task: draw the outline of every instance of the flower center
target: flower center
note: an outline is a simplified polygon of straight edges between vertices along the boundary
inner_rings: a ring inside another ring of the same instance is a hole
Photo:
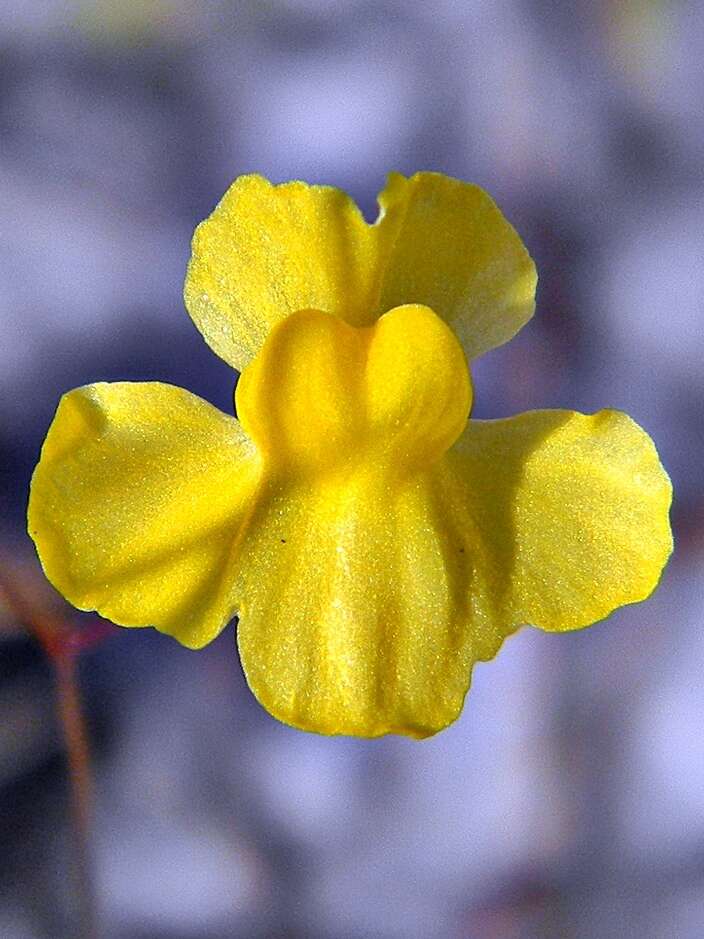
[[[470,376],[462,348],[449,327],[428,306],[407,305],[394,308],[370,327],[355,328],[336,317],[314,310],[298,311],[274,327],[256,358],[243,372],[236,392],[237,410],[242,425],[265,459],[277,467],[300,470],[341,469],[371,462],[400,470],[429,465],[452,445],[467,424],[472,398]]]

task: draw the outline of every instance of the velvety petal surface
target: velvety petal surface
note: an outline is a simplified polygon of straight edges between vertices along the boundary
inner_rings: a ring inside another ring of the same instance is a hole
[[[452,450],[430,467],[399,476],[357,471],[329,476],[322,484],[272,487],[263,501],[242,544],[236,591],[243,599],[238,642],[248,682],[263,705],[279,719],[305,729],[372,736],[388,732],[424,736],[442,729],[459,715],[475,661],[493,658],[505,638],[525,623],[556,631],[580,628],[599,620],[619,606],[646,598],[655,587],[672,546],[669,522],[670,484],[648,436],[626,415],[608,410],[591,416],[565,411],[542,411],[502,421],[472,422]]]
[[[440,730],[458,716],[469,685],[474,654],[472,635],[466,619],[466,579],[447,558],[447,534],[434,509],[435,499],[423,474],[391,482],[358,472],[351,475],[330,477],[314,488],[304,484],[272,490],[261,505],[243,542],[235,591],[241,598],[238,644],[248,683],[262,705],[274,716],[294,726],[323,733],[374,736],[390,732],[422,737]]]
[[[510,338],[533,315],[536,270],[520,239],[488,195],[478,187],[434,173],[419,173],[409,179],[393,173],[379,199],[381,213],[374,225],[367,224],[353,201],[338,189],[295,182],[274,186],[260,176],[243,176],[233,184],[214,211],[196,230],[184,293],[186,305],[193,320],[214,351],[240,371],[256,355],[271,327],[292,313],[311,308],[332,314],[355,326],[369,326],[391,308],[408,304],[426,304],[453,327],[470,359]]]
[[[624,413],[605,410],[590,416],[568,411],[536,411],[500,421],[473,421],[433,473],[447,547],[472,560],[467,597],[478,657],[492,658],[504,637],[525,623],[553,631],[577,629],[600,620],[617,607],[645,599],[654,590],[672,548],[669,514],[672,487],[648,435]]]
[[[257,359],[245,370],[237,387],[237,408],[243,428],[257,444],[270,469],[319,474],[364,461],[369,471],[388,472],[392,464],[397,469],[441,455],[457,438],[467,423],[472,394],[468,370],[461,346],[448,326],[426,306],[408,305],[387,312],[370,328],[354,328],[336,317],[316,310],[300,311],[274,327]]]
[[[257,360],[243,373],[237,392],[238,414],[266,461],[269,478],[240,548],[234,592],[240,600],[239,647],[249,683],[263,705],[282,720],[314,731],[372,736],[391,731],[421,736],[437,731],[457,716],[469,683],[472,652],[454,571],[447,571],[444,533],[433,515],[434,497],[422,470],[456,440],[466,423],[472,391],[462,349],[449,328],[427,307],[409,305],[391,310],[371,328],[357,329],[322,311],[298,312],[274,328]]]
[[[519,236],[487,193],[479,187],[436,173],[422,172],[408,178],[393,172],[379,198],[382,213],[378,224],[380,266],[378,311],[411,302],[429,306],[450,325],[458,337],[469,360],[509,340],[533,315],[537,275],[535,267]]]
[[[376,246],[370,230],[354,202],[343,192],[334,188],[293,182],[275,186],[259,175],[238,177],[213,212],[195,231],[184,291],[185,306],[210,347],[220,356],[240,371],[255,356],[273,325],[298,310],[314,308],[333,314],[356,326],[372,322],[374,309]]]
[[[194,649],[208,643],[232,617],[231,562],[244,521],[252,506],[260,474],[259,458],[236,421],[190,393],[161,383],[99,383],[74,390],[63,397],[49,431],[32,482],[28,516],[29,528],[48,578],[61,593],[80,609],[95,609],[118,624],[129,626],[153,625]]]

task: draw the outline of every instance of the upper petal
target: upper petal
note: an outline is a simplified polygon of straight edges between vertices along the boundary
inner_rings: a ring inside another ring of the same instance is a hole
[[[488,195],[478,187],[434,173],[419,173],[409,179],[394,173],[379,198],[381,213],[375,225],[368,225],[352,200],[342,190],[296,182],[274,186],[258,175],[241,177],[232,185],[210,217],[200,224],[195,232],[184,292],[186,306],[197,327],[215,352],[240,371],[256,355],[270,329],[281,320],[301,309],[317,309],[337,316],[354,326],[368,326],[393,307],[408,304],[427,304],[455,330],[469,359],[509,339],[533,315],[536,270],[520,239]]]
[[[375,248],[370,230],[354,202],[345,193],[334,188],[295,182],[274,186],[261,176],[251,175],[237,178],[210,217],[196,228],[185,285],[185,303],[194,322],[215,352],[240,371],[259,350],[271,326],[298,310],[312,308],[335,314],[355,326],[373,319]]]
[[[482,657],[492,657],[504,637],[524,623],[550,630],[573,630],[600,620],[617,607],[646,598],[655,587],[673,546],[668,516],[672,488],[649,436],[625,414],[609,410],[587,415],[566,411],[536,411],[505,420],[472,422],[435,473],[444,518],[458,548],[471,554],[473,568],[470,597],[474,634]]]
[[[158,383],[101,383],[74,390],[63,397],[49,431],[32,482],[28,514],[29,530],[48,578],[76,607],[97,610],[118,624],[134,626],[154,625],[192,648],[208,643],[233,616],[234,602],[227,577],[229,562],[259,478],[258,457],[235,420],[182,389]]]
[[[408,178],[396,173],[389,174],[387,186],[378,199],[383,212],[378,223],[380,264],[378,312],[406,303],[419,303],[429,306],[453,327],[470,360],[510,339],[533,315],[537,276],[535,267],[519,236],[486,192],[479,187],[437,173],[423,172]]]

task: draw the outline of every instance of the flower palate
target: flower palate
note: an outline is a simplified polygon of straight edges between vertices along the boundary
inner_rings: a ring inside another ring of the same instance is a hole
[[[525,623],[556,632],[580,628],[651,594],[672,548],[668,514],[672,489],[649,436],[620,412],[535,411],[502,421],[468,421],[472,395],[467,361],[508,339],[532,316],[536,269],[515,232],[482,189],[436,174],[423,172],[409,179],[393,173],[380,199],[380,218],[369,226],[351,200],[338,190],[295,182],[274,187],[258,176],[240,177],[196,233],[185,288],[187,310],[215,352],[243,373],[236,393],[239,421],[183,390],[159,383],[98,383],[65,394],[47,436],[31,487],[28,525],[49,580],[72,602],[127,626],[155,626],[193,649],[206,645],[238,613],[238,642],[246,676],[256,696],[274,716],[295,726],[325,733],[430,735],[459,716],[474,662],[494,657],[504,639]]]

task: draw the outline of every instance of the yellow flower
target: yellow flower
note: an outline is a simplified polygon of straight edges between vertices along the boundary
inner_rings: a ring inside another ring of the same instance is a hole
[[[239,421],[181,389],[158,383],[99,383],[69,392],[60,403],[32,482],[28,525],[49,580],[72,602],[127,626],[155,626],[193,649],[206,645],[238,613],[238,645],[249,684],[263,706],[283,722],[314,731],[372,736],[392,732],[421,737],[439,731],[459,715],[475,661],[493,658],[505,638],[525,623],[556,632],[580,628],[652,593],[672,547],[668,513],[672,490],[650,438],[620,412],[536,411],[506,420],[468,421],[472,397],[467,361],[510,338],[532,315],[537,274],[518,236],[483,190],[434,173],[391,175],[375,225],[368,224],[343,192],[296,182],[274,187],[258,176],[240,177],[196,233],[184,292],[189,313],[214,351],[242,373],[236,394]]]

